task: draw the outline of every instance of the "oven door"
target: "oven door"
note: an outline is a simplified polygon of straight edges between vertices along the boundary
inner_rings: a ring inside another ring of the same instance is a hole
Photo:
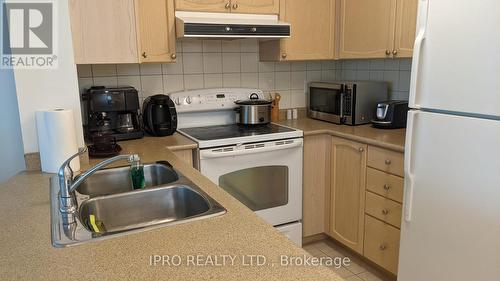
[[[308,107],[308,113],[309,117],[339,124],[342,124],[343,93],[343,84],[337,83],[331,83],[313,82],[309,84],[308,99],[307,98]]]
[[[200,169],[202,174],[206,176],[261,217],[274,226],[301,220],[302,216],[302,156],[303,138],[275,141],[262,143],[238,145],[227,147],[200,150]]]

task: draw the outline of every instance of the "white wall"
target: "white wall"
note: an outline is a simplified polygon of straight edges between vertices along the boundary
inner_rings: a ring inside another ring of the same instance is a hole
[[[18,108],[14,78],[12,70],[0,69],[0,79],[1,91],[0,98],[1,98],[0,107],[0,182],[6,181],[6,180],[20,171],[25,169],[24,155],[23,150],[23,142],[21,134],[21,128],[19,118]]]
[[[79,94],[76,67],[74,60],[69,17],[68,4],[68,0],[57,0],[58,11],[57,15],[58,35],[57,45],[58,53],[58,68],[53,70],[41,69],[35,69],[25,70],[19,69],[14,71],[16,84],[19,109],[25,153],[38,152],[38,147],[35,118],[35,111],[40,110],[58,108],[66,108],[74,110],[74,115],[77,131],[78,146],[81,147],[84,145]]]

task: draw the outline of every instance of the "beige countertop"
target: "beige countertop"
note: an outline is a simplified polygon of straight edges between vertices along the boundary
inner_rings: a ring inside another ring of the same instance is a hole
[[[171,136],[159,137],[146,136],[140,139],[121,141],[117,143],[125,150],[131,150],[136,149],[144,151],[143,147],[166,148],[172,151],[175,151],[189,149],[194,149],[198,147],[197,143],[179,133],[175,133]]]
[[[404,152],[405,137],[406,129],[381,129],[373,128],[370,124],[357,126],[338,125],[322,121],[308,118],[301,118],[303,119],[288,120],[284,120],[276,123],[286,126],[302,130],[305,136],[319,134],[328,134],[353,140],[369,144],[400,152]]]
[[[166,160],[226,208],[228,212],[222,216],[153,230],[97,242],[66,248],[53,248],[50,239],[49,179],[52,175],[39,172],[23,172],[12,178],[6,183],[0,185],[0,221],[2,228],[0,239],[0,279],[5,280],[342,280],[330,268],[315,266],[280,266],[280,255],[293,256],[307,255],[305,251],[295,245],[248,209],[194,169],[186,165],[175,156],[159,138],[152,139],[147,138],[130,142],[136,146],[127,146],[128,151],[138,153],[144,161]],[[187,266],[186,261],[188,255],[203,255],[203,257],[218,255],[236,255],[236,260],[234,266],[229,263],[224,266]],[[181,266],[150,266],[150,255],[178,255],[183,261]],[[242,263],[243,255],[263,255],[267,261],[265,266],[249,266]],[[180,136],[174,143],[178,142],[179,146],[186,149],[192,146]]]

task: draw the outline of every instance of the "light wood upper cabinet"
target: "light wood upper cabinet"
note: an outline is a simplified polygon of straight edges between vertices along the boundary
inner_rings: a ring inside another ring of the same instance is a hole
[[[394,39],[394,30],[396,14],[396,0],[341,0],[340,6],[339,51],[340,58],[375,58],[386,57],[392,54]]]
[[[417,12],[418,6],[418,0],[398,0],[397,5],[397,17],[396,21],[395,42],[394,50],[396,50],[395,56],[399,57],[412,57],[413,51],[413,47],[415,39],[416,27]]]
[[[279,4],[279,0],[231,0],[231,8],[232,12],[239,13],[244,13],[265,14],[278,14],[280,9]]]
[[[334,59],[335,53],[334,35],[335,31],[335,0],[280,0],[280,20],[287,22],[291,24],[291,37],[280,40],[264,41],[260,43],[260,59],[263,61],[284,61],[307,60],[323,60]]]
[[[365,187],[367,149],[367,145],[335,137],[332,137],[331,156],[331,173],[330,194],[331,200],[329,229],[328,234],[348,247],[361,254],[363,253],[364,229]]]
[[[303,178],[303,236],[305,237],[323,233],[327,231],[325,228],[325,223],[328,217],[327,214],[328,204],[329,177],[330,173],[329,169],[331,138],[329,135],[323,134],[304,137],[304,152],[303,165],[304,169]]]
[[[175,35],[174,0],[109,0],[105,1],[91,0],[70,0],[70,13],[75,59],[76,64],[130,63],[155,62],[174,62],[176,57],[175,52]]]
[[[340,0],[339,17],[340,17],[339,38],[339,56],[342,59],[359,58],[378,58],[411,57],[415,35],[417,8],[418,0]]]
[[[138,37],[139,54],[140,62],[172,62],[176,60],[175,47],[175,21],[174,4],[173,0],[136,0],[136,10]]]
[[[137,37],[134,9],[134,0],[109,0],[105,1],[97,0],[69,0],[69,6],[74,54],[76,64],[124,63],[138,63]]]
[[[175,10],[188,11],[213,12],[230,12],[231,2],[230,0],[175,0]]]

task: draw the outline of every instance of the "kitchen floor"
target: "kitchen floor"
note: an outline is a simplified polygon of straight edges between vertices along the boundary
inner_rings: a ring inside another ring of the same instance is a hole
[[[351,261],[350,265],[345,267],[344,266],[339,268],[331,267],[332,270],[347,281],[392,281],[396,279],[385,276],[382,272],[356,257],[337,245],[330,241],[325,240],[305,245],[303,248],[312,255],[316,257],[349,257]]]

